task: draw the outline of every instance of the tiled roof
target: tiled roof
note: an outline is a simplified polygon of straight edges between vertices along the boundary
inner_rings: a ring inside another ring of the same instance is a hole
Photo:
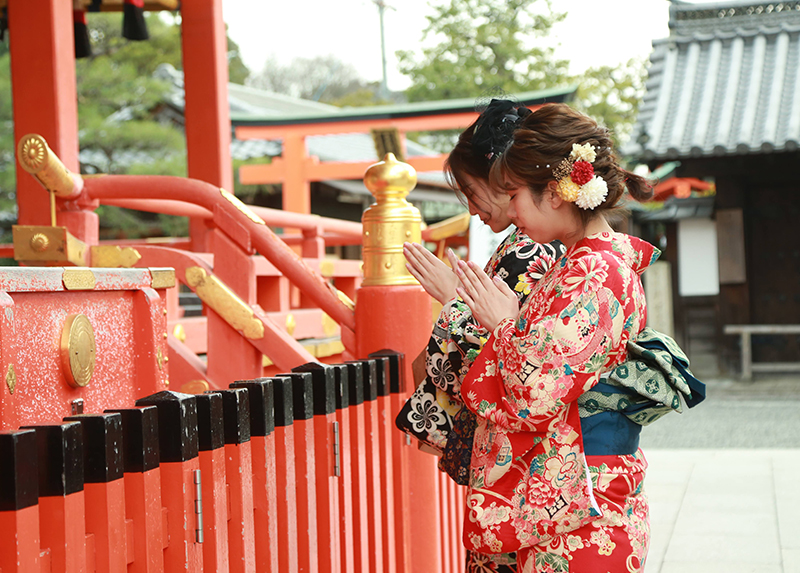
[[[670,10],[670,37],[654,41],[645,96],[633,134],[623,152],[644,161],[774,152],[796,150],[800,144],[800,1],[774,2],[732,0],[728,2],[690,4],[673,0]]]

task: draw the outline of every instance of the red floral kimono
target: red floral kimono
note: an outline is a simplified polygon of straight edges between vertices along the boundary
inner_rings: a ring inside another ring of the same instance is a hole
[[[479,417],[473,447],[463,536],[467,549],[485,553],[517,552],[519,572],[545,572],[642,571],[649,535],[647,503],[641,488],[646,463],[640,451],[632,455],[584,456],[577,398],[597,383],[601,375],[627,360],[626,341],[635,339],[646,323],[645,298],[639,275],[660,254],[653,246],[636,238],[614,233],[600,233],[577,242],[534,287],[518,318],[501,321],[463,381],[461,392],[466,406]]]

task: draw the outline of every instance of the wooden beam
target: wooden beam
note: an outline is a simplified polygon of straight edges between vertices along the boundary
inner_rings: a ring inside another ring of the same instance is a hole
[[[359,162],[320,162],[313,157],[306,159],[303,165],[303,175],[307,181],[312,181],[362,179],[366,170],[377,161]],[[281,158],[274,158],[271,164],[244,165],[239,168],[239,175],[241,183],[246,185],[259,184],[280,184],[286,179],[286,162]],[[416,157],[408,158],[406,162],[412,166],[418,171],[440,171],[443,167],[446,154],[428,157]]]
[[[401,118],[386,118],[349,121],[307,123],[291,125],[240,125],[235,128],[236,138],[241,140],[252,139],[279,139],[289,134],[302,136],[317,135],[326,135],[346,133],[369,133],[371,129],[395,127],[402,133],[413,131],[434,131],[452,129],[463,130],[477,118],[478,112],[454,113],[456,114],[424,116]]]

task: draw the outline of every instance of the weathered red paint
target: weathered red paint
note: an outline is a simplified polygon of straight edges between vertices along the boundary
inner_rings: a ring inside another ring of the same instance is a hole
[[[228,518],[228,542],[230,554],[229,560],[231,573],[255,573],[256,569],[255,547],[256,543],[254,521],[253,480],[252,453],[250,440],[239,444],[225,444],[224,449],[226,460],[226,471],[230,512]]]
[[[334,466],[334,435],[333,424],[336,418],[335,413],[325,415],[317,414],[310,421],[314,437],[314,451],[316,495],[317,504],[315,518],[318,536],[319,570],[323,572],[338,573],[342,571],[339,556],[341,550],[340,527],[340,494],[338,486],[339,478],[335,477]]]
[[[49,548],[52,571],[60,573],[84,573],[86,565],[85,500],[84,491],[78,491],[67,495],[40,497],[39,502],[40,518],[40,532],[42,548]]]
[[[381,471],[381,462],[379,426],[381,425],[379,405],[376,399],[364,401],[366,440],[365,446],[366,458],[366,486],[363,490],[367,507],[367,520],[370,525],[368,529],[369,553],[369,572],[383,572],[385,565],[384,545],[386,541],[384,507],[382,501],[384,476]]]
[[[26,573],[40,570],[40,538],[39,527],[40,517],[38,504],[14,511],[0,511],[0,529],[3,533],[0,537],[0,570],[6,573]]]
[[[107,483],[88,483],[84,485],[84,493],[86,504],[86,534],[94,536],[94,561],[96,570],[111,573],[127,573],[127,552],[125,514],[125,497],[124,480],[121,478]]]
[[[34,133],[42,135],[67,168],[78,173],[78,129],[72,4],[61,0],[27,0],[22,2],[8,2],[9,22],[13,22],[13,33],[9,33],[9,48],[11,59],[11,75],[15,141],[19,141],[25,134]],[[17,204],[19,209],[18,224],[29,225],[50,225],[49,197],[42,187],[17,164]]]
[[[95,290],[66,290],[62,281],[64,268],[20,268],[6,268],[0,275],[0,366],[4,375],[12,364],[16,377],[13,393],[6,391],[0,393],[0,429],[15,429],[24,424],[55,423],[72,414],[72,401],[82,398],[86,413],[130,406],[137,398],[166,388],[167,375],[164,362],[159,368],[157,353],[166,356],[166,322],[164,298],[149,286],[151,279],[148,269],[94,269]],[[91,381],[84,388],[73,388],[67,384],[59,351],[59,343],[66,318],[73,314],[84,314],[94,330],[96,360]]]
[[[378,455],[378,461],[383,483],[393,483],[394,472],[392,450],[392,435],[397,432],[391,410],[391,399],[389,395],[377,397],[376,403],[378,412],[377,427],[377,443],[374,450]],[[384,571],[388,573],[395,573],[397,561],[396,542],[397,537],[395,517],[394,488],[382,487],[380,491],[381,516],[382,522]]]
[[[431,316],[431,299],[419,286],[369,286],[358,289],[356,312],[356,331],[358,354],[361,358],[383,349],[390,348],[411,357],[416,356],[427,342],[430,335],[430,324],[417,318],[421,316]],[[439,532],[438,481],[438,471],[435,457],[407,447],[394,455],[399,458],[398,471],[395,475],[395,493],[402,498],[399,505],[404,524],[395,530],[398,547],[414,547],[401,569],[408,572],[425,570],[440,558],[442,539]],[[404,376],[406,380],[412,380],[411,361],[406,359]],[[406,391],[401,397],[410,396],[409,385],[405,385]]]
[[[277,498],[278,538],[278,558],[280,571],[293,572],[299,571],[299,557],[297,553],[298,541],[297,489],[295,467],[295,446],[294,431],[292,426],[280,426],[275,428],[275,457],[277,490],[279,494]]]
[[[228,507],[227,500],[226,456],[224,448],[216,448],[209,450],[201,450],[198,455],[202,479],[203,509],[203,529],[204,533],[203,552],[203,564],[205,572],[229,571]]]
[[[300,571],[316,573],[319,569],[319,548],[317,514],[317,500],[315,460],[314,429],[312,419],[305,420],[295,419],[293,424],[294,436],[294,447],[297,495],[296,502],[298,539],[297,546]]]
[[[155,573],[164,571],[164,548],[167,542],[168,532],[164,530],[161,485],[161,471],[159,467],[143,472],[125,472],[124,477],[126,518],[131,521],[132,539],[128,540],[129,547],[133,546],[133,561],[129,563],[128,572],[133,573]]]
[[[160,463],[162,500],[167,513],[166,517],[168,542],[164,552],[165,571],[201,571],[203,567],[203,545],[196,542],[195,488],[193,478],[193,471],[199,469],[199,457],[194,458],[181,462]]]
[[[227,87],[228,75],[226,30],[222,15],[222,0],[198,0],[181,4],[182,30],[182,45],[185,93],[185,117],[188,176],[233,191],[232,164],[230,154],[231,131]],[[205,251],[207,236],[203,221],[191,220],[190,233],[195,251]]]
[[[279,564],[278,557],[278,542],[279,538],[278,527],[278,491],[276,462],[275,431],[266,436],[255,436],[251,437],[252,449],[255,535],[258,540],[255,548],[256,554],[256,566],[258,571],[278,571]]]
[[[356,494],[352,496],[353,511],[354,551],[353,571],[368,571],[370,560],[370,543],[368,531],[371,526],[369,518],[369,502],[366,494],[367,488],[367,434],[366,413],[367,403],[350,406],[351,483],[351,489]]]
[[[340,475],[336,482],[339,493],[339,520],[338,527],[340,535],[341,572],[355,571],[354,557],[355,538],[354,527],[352,479],[354,469],[352,463],[353,458],[351,448],[351,407],[336,409],[335,417],[339,426]]]

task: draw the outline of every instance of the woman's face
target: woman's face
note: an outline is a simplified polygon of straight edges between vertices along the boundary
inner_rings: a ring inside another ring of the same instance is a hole
[[[557,239],[562,240],[566,230],[564,217],[567,213],[567,209],[554,209],[552,203],[547,195],[551,191],[545,191],[545,195],[541,196],[538,202],[534,200],[534,193],[525,186],[508,190],[509,201],[507,211],[507,215],[516,226],[533,241],[541,243],[547,243]]]
[[[490,189],[487,181],[465,176],[467,188],[462,191],[468,201],[469,213],[477,216],[496,233],[502,232],[512,223],[506,211],[510,200],[507,195],[495,192]]]

